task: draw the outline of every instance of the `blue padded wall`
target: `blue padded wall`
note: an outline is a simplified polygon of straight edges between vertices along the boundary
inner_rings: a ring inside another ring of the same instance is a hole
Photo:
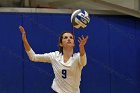
[[[136,77],[136,72],[135,74],[136,68],[135,69],[136,65],[136,44],[135,46],[136,42],[135,33],[136,33],[135,28],[135,19],[134,19],[130,17],[122,16],[121,18],[117,17],[115,19],[111,17],[109,18],[110,38],[110,52],[111,68],[113,68],[113,70],[111,74],[111,92],[116,93],[127,93],[125,92],[134,93],[138,93],[136,89],[135,88],[137,87],[135,79]]]
[[[18,25],[23,25],[26,31],[28,40],[31,46],[36,53],[43,53],[58,50],[58,39],[61,32],[66,31],[73,31],[76,37],[76,42],[75,52],[79,51],[78,44],[77,40],[79,36],[84,35],[84,36],[88,35],[89,37],[87,44],[85,47],[87,52],[86,52],[88,60],[88,64],[84,67],[81,78],[82,78],[80,89],[81,89],[81,93],[140,93],[140,42],[140,19],[128,16],[117,16],[95,15],[90,15],[91,21],[88,26],[84,29],[77,29],[73,28],[70,22],[70,14],[59,14],[39,13],[41,14],[35,13],[0,13],[0,19],[1,19],[0,23],[1,27],[0,40],[1,45],[0,46],[0,93],[52,93],[51,87],[52,81],[54,77],[53,71],[50,64],[44,63],[34,63],[29,60],[22,43],[21,35],[18,29]]]
[[[19,36],[18,25],[22,22],[21,20],[21,16],[17,14],[13,13],[0,13],[0,29],[1,27],[0,34],[0,93],[23,93],[23,68],[22,47],[22,43],[20,35]]]

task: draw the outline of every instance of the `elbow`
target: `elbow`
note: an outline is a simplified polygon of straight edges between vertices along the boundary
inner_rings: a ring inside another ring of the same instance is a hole
[[[82,66],[86,66],[87,64],[87,62],[84,62],[86,63]]]
[[[31,62],[32,60],[34,63],[35,59],[35,55],[36,55],[33,50],[28,51],[30,52],[26,52]]]
[[[82,61],[82,66],[86,66],[87,62],[85,60],[83,63]]]
[[[29,56],[30,61],[35,62],[35,56],[33,55],[31,56]]]
[[[29,58],[31,62],[34,62],[34,59],[30,58]]]
[[[31,62],[34,62],[34,59],[33,58],[29,58]]]

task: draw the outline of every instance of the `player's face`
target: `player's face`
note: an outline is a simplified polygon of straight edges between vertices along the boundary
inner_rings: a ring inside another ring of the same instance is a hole
[[[66,47],[72,47],[73,49],[74,45],[74,38],[72,34],[70,33],[64,33],[63,36],[62,40],[62,44],[63,48]]]

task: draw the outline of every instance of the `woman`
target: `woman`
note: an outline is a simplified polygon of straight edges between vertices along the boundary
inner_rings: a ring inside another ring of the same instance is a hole
[[[81,73],[82,69],[86,64],[87,63],[85,49],[84,47],[87,41],[88,37],[87,35],[85,39],[83,35],[81,38],[80,36],[78,40],[79,44],[79,47],[80,53],[73,53],[73,49],[75,45],[75,41],[74,36],[72,33],[68,32],[63,32],[60,37],[59,40],[59,51],[52,52],[43,54],[35,54],[35,53],[30,46],[26,38],[26,33],[23,27],[21,26],[19,27],[21,34],[22,32],[22,39],[24,44],[25,50],[26,51],[28,55],[30,60],[34,62],[44,62],[51,63],[52,65],[53,70],[55,75],[55,77],[53,81],[52,88],[54,93],[80,93],[80,89],[79,89],[81,77]]]

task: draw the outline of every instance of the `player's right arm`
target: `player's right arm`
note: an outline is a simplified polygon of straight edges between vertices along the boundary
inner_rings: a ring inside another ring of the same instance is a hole
[[[26,51],[28,55],[30,60],[36,62],[46,62],[50,63],[51,59],[50,61],[50,55],[46,53],[47,54],[35,54],[35,53],[30,46],[26,37],[26,33],[23,27],[21,26],[19,26],[19,29],[22,35],[22,40],[24,45],[25,51]]]

